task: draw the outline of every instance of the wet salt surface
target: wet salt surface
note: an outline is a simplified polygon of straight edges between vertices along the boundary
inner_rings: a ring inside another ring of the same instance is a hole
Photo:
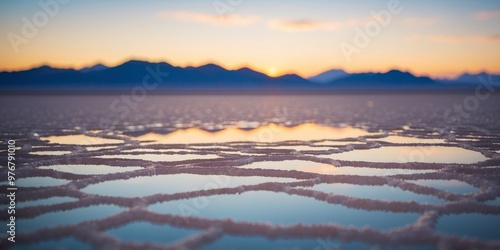
[[[127,166],[121,167],[102,165],[54,165],[50,166],[43,166],[38,169],[48,169],[55,170],[61,172],[88,175],[102,174],[117,173],[131,171],[142,169],[141,167],[131,167]]]
[[[303,187],[306,189],[310,189],[323,192],[343,195],[351,197],[355,197],[379,200],[392,201],[415,201],[419,203],[443,203],[446,201],[441,199],[428,195],[417,194],[412,192],[403,190],[386,185],[382,186],[369,186],[357,185],[338,183],[334,183],[330,184],[319,184],[312,187]]]
[[[476,163],[487,160],[488,158],[478,152],[457,147],[431,146],[421,147],[423,146],[408,147],[410,146],[396,147],[389,146],[385,147],[363,150],[358,150],[329,155],[329,157],[336,160],[355,161],[378,162],[393,162],[397,163],[416,162],[441,163],[460,163],[467,164]]]
[[[118,96],[2,96],[0,110],[7,119],[1,120],[0,142],[18,138],[19,167],[16,171],[19,183],[45,187],[40,189],[26,188],[19,193],[18,212],[25,218],[20,223],[35,223],[33,234],[17,233],[24,242],[34,242],[30,249],[65,247],[70,249],[110,247],[116,249],[150,249],[144,244],[161,242],[140,233],[141,223],[159,232],[174,229],[194,230],[206,235],[202,238],[198,234],[179,237],[191,243],[180,243],[182,247],[204,249],[213,246],[236,246],[240,249],[254,249],[252,243],[260,249],[302,247],[307,249],[322,248],[321,244],[312,245],[314,240],[330,238],[329,232],[339,232],[330,241],[341,243],[340,249],[363,249],[383,243],[379,249],[436,249],[443,240],[450,249],[500,249],[496,217],[500,216],[498,197],[498,177],[497,161],[500,136],[498,127],[500,95],[493,95],[459,124],[454,124],[443,115],[454,104],[463,102],[467,95],[417,94],[386,95],[253,96],[149,96],[126,117],[110,111],[109,106]],[[221,173],[233,173],[232,179],[239,180],[232,189],[226,190],[211,180],[185,179],[187,183],[174,187],[166,182],[156,181],[148,187],[147,180],[176,167],[188,175],[210,175],[222,177]],[[434,187],[444,191],[451,202],[465,198],[469,203],[438,202],[422,205],[438,194],[437,190],[426,192],[431,183],[414,187],[416,192],[404,191],[402,186],[387,189],[388,185],[427,179],[452,180],[453,187]],[[61,169],[57,174],[38,167],[64,165],[103,166],[101,170],[82,176],[73,176]],[[186,154],[193,156],[188,162],[145,162],[115,157],[120,154],[137,155],[143,161],[151,154],[167,156]],[[65,228],[42,229],[43,226],[80,217],[101,230],[88,230],[69,224]],[[348,196],[328,200],[313,188],[325,188],[335,181],[350,186],[341,192],[338,186],[332,190]],[[373,231],[360,228],[365,224],[373,228],[392,228],[412,224],[414,229],[399,228],[394,231]],[[108,170],[106,164],[120,168],[136,165],[144,170],[121,172]],[[110,191],[106,194],[106,185],[95,191],[98,196],[88,195],[81,191],[111,182]],[[101,117],[108,117],[117,125],[112,128],[100,128]],[[66,151],[72,154],[36,156],[31,152]],[[185,202],[184,215],[165,205]],[[106,237],[96,238],[94,234],[107,235],[114,230],[123,233],[114,240]],[[152,142],[141,141],[137,135],[156,135]],[[281,161],[302,161],[309,164],[279,165]],[[212,159],[192,159],[207,153],[219,156]],[[139,210],[144,207],[162,209],[160,214]],[[267,178],[268,184],[256,186],[236,186],[261,183],[258,178]],[[465,180],[481,188],[454,185]],[[140,184],[127,183],[136,176],[147,182]],[[348,154],[348,159],[337,164],[334,157]],[[298,222],[304,223],[300,230],[286,226]],[[138,235],[136,243],[130,243],[131,231]],[[109,206],[118,208],[95,211],[96,207]],[[475,198],[487,197],[488,201],[472,203]],[[370,183],[378,183],[377,188],[362,189]],[[126,211],[111,221],[110,216],[119,211]],[[422,232],[435,235],[429,238],[418,237]],[[265,161],[257,170],[248,166]],[[26,197],[48,197],[43,199],[27,201]],[[58,186],[69,182],[65,177],[74,179],[70,186]],[[7,205],[5,197],[0,199],[0,207]],[[204,190],[207,184],[210,189],[201,193],[189,190]],[[294,182],[305,182],[309,185],[295,185]],[[265,221],[286,225],[278,227]],[[409,199],[419,202],[406,205]],[[45,177],[47,173],[54,173],[52,178]],[[417,220],[430,215],[430,220]],[[432,152],[431,147],[444,150]],[[354,225],[350,229],[339,225]],[[16,102],[15,108],[7,104]],[[422,248],[413,245],[430,245]],[[367,102],[375,103],[367,108]],[[390,145],[386,143],[413,145]],[[70,213],[71,219],[63,217]]]
[[[381,229],[387,229],[406,225],[411,223],[417,219],[419,215],[415,213],[395,213],[359,210],[315,200],[312,198],[266,191],[251,191],[240,194],[232,195],[219,195],[207,196],[204,202],[210,205],[196,209],[195,205],[199,204],[198,199],[179,200],[156,204],[149,207],[153,212],[185,215],[190,215],[207,218],[216,218],[220,219],[229,218],[239,221],[248,221],[267,222],[275,224],[292,224],[296,223],[311,224],[318,224],[332,222],[348,226],[352,226],[361,227],[369,225],[371,227]]]
[[[220,188],[237,187],[243,185],[253,185],[268,182],[293,182],[298,180],[290,178],[258,177],[260,176],[250,177],[227,176],[221,175],[205,175],[183,174],[176,174],[174,175],[161,175],[138,177],[125,180],[118,180],[108,181],[88,186],[82,189],[83,192],[104,195],[123,197],[138,197],[162,193],[172,194],[174,193],[187,192]]]

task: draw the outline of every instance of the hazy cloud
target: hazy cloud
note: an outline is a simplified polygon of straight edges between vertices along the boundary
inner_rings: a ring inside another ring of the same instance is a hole
[[[340,22],[326,21],[320,21],[308,19],[283,20],[282,20],[278,19],[271,20],[267,22],[270,28],[287,32],[301,32],[317,30],[330,30],[328,31],[336,30],[342,27],[344,25]]]
[[[495,19],[500,18],[500,10],[494,10],[490,11],[483,11],[474,13],[474,17],[477,19],[482,20],[491,19]]]
[[[189,22],[193,22],[209,24],[214,25],[241,26],[245,26],[253,24],[260,20],[260,16],[242,16],[233,14],[229,15],[220,16],[188,11],[161,11],[156,15],[160,18],[167,18],[179,21]]]
[[[412,36],[413,41],[414,40],[424,40],[436,42],[449,43],[473,42],[478,43],[487,43],[496,42],[500,41],[500,34],[488,35],[432,35],[424,36],[417,34]]]

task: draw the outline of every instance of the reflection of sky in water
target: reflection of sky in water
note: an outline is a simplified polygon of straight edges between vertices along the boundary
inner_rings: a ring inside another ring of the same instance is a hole
[[[500,206],[500,197],[497,197],[496,199],[485,202],[487,204],[493,205],[497,205]]]
[[[266,169],[289,170],[294,170],[313,173],[326,174],[332,173],[335,171],[336,167],[332,165],[327,164],[308,161],[298,160],[286,160],[284,161],[273,161],[255,162],[247,165],[241,166],[241,168],[262,169]]]
[[[373,139],[369,139],[367,140],[374,141],[382,141],[392,143],[408,144],[411,143],[432,143],[436,144],[441,143],[445,143],[445,139],[438,139],[418,138],[414,137],[398,136],[393,135],[382,138]]]
[[[162,193],[172,194],[175,193],[231,187],[235,187],[243,185],[253,185],[268,182],[291,182],[298,181],[297,179],[287,178],[263,177],[254,176],[252,177],[227,176],[221,175],[206,175],[184,174],[175,174],[171,175],[166,175],[146,176],[123,180],[114,180],[90,185],[82,189],[83,192],[104,195],[127,197],[137,197]]]
[[[213,154],[202,155],[190,154],[141,154],[137,155],[125,154],[120,154],[118,155],[110,155],[96,156],[96,158],[115,159],[129,159],[144,160],[158,162],[162,162],[183,161],[187,160],[208,159],[215,159],[220,157]]]
[[[358,242],[343,242],[339,240],[335,240],[334,238],[296,239],[268,239],[263,237],[249,236],[242,236],[226,235],[218,240],[201,248],[203,250],[234,249],[243,250],[266,249],[282,250],[286,249],[295,250],[305,249],[318,250],[349,250],[372,249],[387,250],[389,249],[394,250],[398,249],[413,250],[430,250],[435,249],[431,246],[403,246],[405,247],[393,246],[389,247],[379,246]]]
[[[108,144],[123,143],[123,141],[122,140],[110,139],[103,138],[84,135],[65,135],[63,136],[54,136],[42,137],[39,139],[43,140],[47,140],[51,143],[63,144],[68,145],[91,145]]]
[[[293,127],[288,127],[271,124],[250,130],[244,130],[234,127],[215,132],[210,132],[197,128],[181,129],[164,135],[155,133],[151,133],[134,138],[137,140],[144,141],[156,141],[150,144],[164,143],[162,144],[180,144],[203,143],[217,143],[241,141],[276,142],[282,141],[297,140],[307,141],[312,140],[337,139],[346,138],[352,138],[371,134],[366,131],[359,129],[350,127],[336,128],[309,123]]]
[[[51,166],[38,167],[41,169],[50,169],[62,172],[78,174],[86,175],[101,174],[115,173],[131,171],[135,170],[142,169],[141,167],[121,167],[102,165],[55,165]]]
[[[238,236],[226,235],[221,238],[213,243],[206,246],[201,249],[206,250],[231,249],[251,250],[256,249],[313,249],[316,247],[321,246],[319,242],[315,239],[272,239],[272,240],[262,237]],[[330,240],[330,247],[340,247],[340,241]]]
[[[365,198],[377,200],[394,201],[415,201],[419,203],[443,203],[446,201],[436,197],[428,195],[417,194],[412,192],[403,190],[386,185],[380,186],[370,186],[358,185],[339,183],[334,183],[330,184],[318,184],[312,187],[303,187],[306,189],[311,189],[328,193],[333,193],[352,197]]]
[[[444,215],[437,220],[436,229],[443,232],[479,238],[483,239],[496,240],[500,240],[500,216],[496,215],[486,215],[475,213],[469,214],[460,214]]]
[[[51,205],[56,204],[73,201],[75,201],[78,199],[71,197],[50,197],[52,198],[34,200],[26,201],[17,203],[16,206],[20,208],[23,207],[33,206],[44,205]]]
[[[488,160],[485,156],[478,152],[457,147],[432,146],[424,147],[414,147],[405,146],[401,147],[386,147],[363,150],[357,150],[330,155],[329,158],[338,160],[355,161],[378,162],[394,162],[398,163],[411,162],[448,163],[461,163],[465,164],[476,163],[481,161]]]
[[[255,162],[247,165],[241,166],[241,168],[264,169],[290,170],[294,170],[312,173],[322,174],[343,175],[350,175],[373,176],[386,176],[390,175],[403,174],[424,173],[433,172],[432,170],[420,170],[398,169],[381,169],[362,167],[336,167],[332,165],[327,164],[308,161],[300,160],[286,160],[284,161],[273,161]]]
[[[59,179],[54,178],[50,177],[30,177],[26,178],[21,178],[17,180],[16,181],[16,185],[19,187],[43,187],[56,186],[66,184],[70,182],[69,180]]]
[[[194,150],[186,149],[158,149],[140,148],[137,148],[135,149],[124,150],[120,152],[122,153],[126,153],[141,152],[157,153],[168,152],[195,152]]]
[[[467,183],[461,181],[455,180],[426,180],[422,179],[420,180],[409,180],[406,182],[410,182],[421,185],[426,186],[432,187],[438,189],[447,190],[445,191],[461,194],[472,193],[480,191],[480,189],[473,186]]]
[[[368,211],[356,209],[352,209],[339,205],[331,204],[313,199],[313,198],[266,191],[251,191],[240,194],[232,195],[217,195],[200,198],[196,198],[166,202],[158,204],[151,205],[150,209],[155,212],[188,215],[210,218],[229,218],[238,221],[268,222],[278,224],[287,224],[296,223],[313,224],[333,222],[345,225],[350,225],[360,227],[369,225],[370,227],[384,229],[401,226],[411,223],[420,216],[416,213],[395,213],[375,211]]]
[[[146,222],[134,222],[129,224],[112,229],[107,231],[108,234],[119,238],[125,241],[153,242],[158,243],[171,243],[193,235],[197,234],[201,232],[200,230],[181,228],[174,227],[169,225],[156,225]]]
[[[37,243],[30,244],[26,244],[21,242],[17,242],[11,250],[29,250],[33,249],[42,250],[89,250],[94,248],[91,245],[84,243],[72,237],[68,238],[53,240],[45,241]]]
[[[48,226],[64,225],[73,224],[85,221],[98,219],[107,217],[120,212],[124,209],[114,205],[99,205],[95,206],[79,208],[66,211],[53,212],[41,215],[31,219],[23,219],[22,217],[16,221],[16,228],[18,231],[20,233],[37,230],[42,228]]]
[[[303,145],[286,145],[284,146],[278,146],[260,147],[256,147],[256,149],[287,149],[301,151],[323,151],[328,150],[333,148],[331,147],[314,147]]]
[[[434,172],[434,170],[422,170],[400,169],[383,169],[363,167],[355,167],[341,166],[343,167],[338,167],[334,169],[334,171],[329,174],[346,175],[371,176],[386,176],[393,175],[408,174],[412,174],[427,173]]]
[[[320,142],[314,143],[314,145],[323,146],[345,146],[351,144],[365,144],[357,141],[322,141],[324,142]]]
[[[37,155],[55,155],[53,156],[58,155],[63,155],[71,153],[71,151],[34,151],[30,152],[30,154]]]

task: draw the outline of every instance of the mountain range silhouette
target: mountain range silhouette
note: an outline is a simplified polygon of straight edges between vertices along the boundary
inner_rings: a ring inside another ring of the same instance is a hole
[[[474,88],[481,77],[490,77],[485,73],[475,75],[465,74],[453,80],[434,80],[428,77],[417,77],[410,73],[397,70],[393,70],[383,73],[372,73],[374,72],[349,74],[341,70],[331,70],[310,78],[305,79],[295,74],[289,74],[276,77],[272,77],[249,68],[242,68],[235,70],[229,70],[215,64],[208,64],[198,67],[179,67],[163,62],[156,63],[136,60],[131,60],[117,66],[110,67],[100,64],[78,70],[74,69],[61,69],[48,66],[43,66],[22,71],[8,72],[0,72],[0,90],[126,90],[143,83],[146,79],[150,82],[156,81],[155,89],[160,90],[333,90],[340,89],[353,90],[364,89],[368,90],[413,89],[453,89]],[[497,74],[490,79],[499,79]]]

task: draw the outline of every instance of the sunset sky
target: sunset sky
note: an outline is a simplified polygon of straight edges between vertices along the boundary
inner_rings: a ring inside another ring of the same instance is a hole
[[[393,68],[409,71],[417,75],[428,75],[434,77],[452,77],[464,72],[476,73],[483,70],[493,73],[500,73],[500,0],[478,1],[461,0],[449,1],[411,0],[391,1],[399,4],[398,13],[392,14],[386,25],[373,26],[377,19],[371,14],[381,12],[388,13],[390,0],[339,1],[323,0],[233,0],[123,1],[32,0],[26,1],[1,1],[0,9],[0,70],[18,70],[46,64],[57,67],[72,67],[79,68],[100,62],[112,67],[132,58],[153,61],[162,61],[181,66],[197,66],[212,62],[232,70],[246,66],[274,76],[287,73],[296,73],[306,78],[331,68],[342,68],[349,72],[372,71],[386,71]],[[359,31],[371,25],[373,29],[369,40],[363,48],[356,47],[355,39]],[[358,50],[347,58],[342,50],[348,43]],[[52,5],[48,12],[39,2]],[[28,28],[33,24],[35,31]]]

